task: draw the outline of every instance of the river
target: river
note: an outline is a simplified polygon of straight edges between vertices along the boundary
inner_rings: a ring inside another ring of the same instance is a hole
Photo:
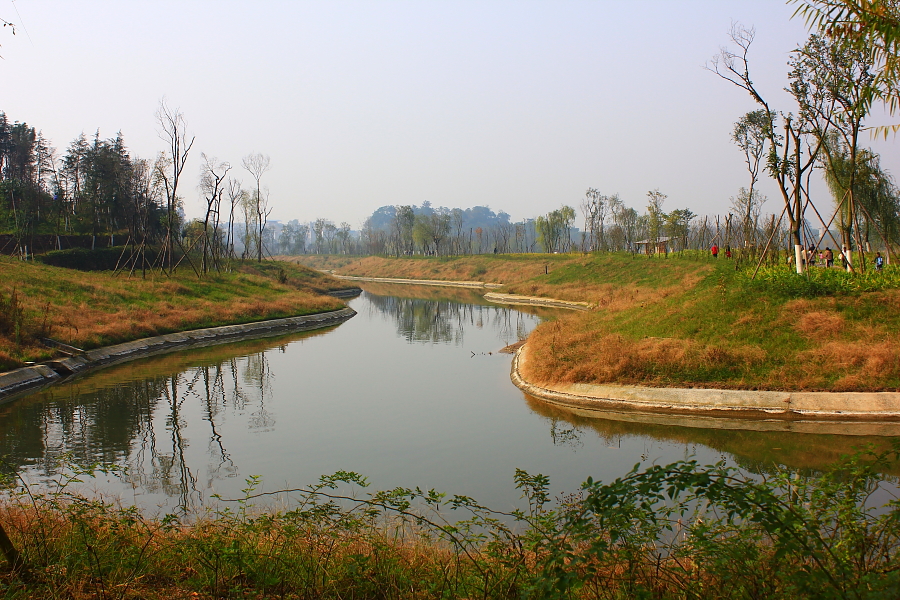
[[[76,465],[104,464],[118,469],[81,484],[153,513],[205,505],[214,494],[237,498],[248,477],[259,476],[264,491],[303,486],[340,469],[366,475],[374,489],[415,486],[469,496],[498,510],[507,510],[520,499],[512,479],[516,468],[549,476],[554,494],[575,491],[588,476],[607,481],[625,474],[637,463],[665,463],[693,456],[704,464],[721,460],[754,472],[785,468],[807,471],[821,468],[855,446],[871,442],[884,444],[885,438],[711,429],[579,417],[526,396],[509,382],[510,356],[497,351],[525,336],[554,310],[520,310],[486,303],[476,290],[367,284],[362,295],[348,302],[359,314],[345,324],[326,330],[184,351],[135,361],[92,373],[0,406],[0,451],[6,473],[17,473],[28,483],[48,483]]]

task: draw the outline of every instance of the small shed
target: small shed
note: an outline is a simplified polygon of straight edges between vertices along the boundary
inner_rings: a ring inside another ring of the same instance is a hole
[[[635,242],[635,246],[637,246],[638,250],[648,255],[659,253],[669,254],[669,243],[672,238],[666,236],[662,236],[654,240],[645,239],[641,241]]]

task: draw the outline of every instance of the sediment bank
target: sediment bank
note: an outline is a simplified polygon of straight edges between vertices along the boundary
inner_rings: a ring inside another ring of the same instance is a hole
[[[192,347],[208,346],[246,339],[276,336],[286,333],[324,328],[340,324],[356,315],[356,311],[349,307],[335,311],[242,324],[199,329],[146,338],[87,351],[72,356],[22,368],[0,374],[0,402],[10,400],[22,394],[31,392],[46,385],[60,381],[68,376],[135,359]]]

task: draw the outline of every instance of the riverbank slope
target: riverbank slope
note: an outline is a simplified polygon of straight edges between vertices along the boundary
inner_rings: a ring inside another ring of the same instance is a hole
[[[41,344],[41,338],[50,338],[79,349],[88,350],[148,337],[197,329],[314,314],[342,309],[342,301],[327,294],[353,285],[300,265],[270,262],[239,264],[232,273],[209,273],[201,279],[189,268],[179,270],[170,276],[157,272],[147,274],[146,278],[108,272],[86,272],[0,257],[0,372],[17,368],[31,361],[43,361],[60,355],[59,351]]]
[[[614,383],[658,387],[803,391],[900,391],[900,292],[896,267],[857,278],[837,270],[814,269],[809,278],[796,276],[783,267],[766,267],[755,281],[732,261],[697,253],[653,258],[632,254],[471,256],[455,258],[417,257],[389,258],[299,257],[309,267],[331,269],[342,275],[439,279],[468,279],[504,284],[502,292],[585,302],[597,307],[592,311],[566,313],[538,327],[528,340],[530,359],[522,375],[537,385]]]

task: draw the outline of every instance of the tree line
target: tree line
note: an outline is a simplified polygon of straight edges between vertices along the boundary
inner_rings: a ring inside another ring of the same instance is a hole
[[[36,127],[10,119],[0,110],[0,226],[5,245],[0,251],[28,258],[29,248],[62,249],[73,246],[125,246],[122,263],[130,269],[151,267],[170,271],[185,259],[199,274],[228,268],[234,259],[262,258],[275,252],[275,244],[266,233],[271,207],[263,177],[270,168],[270,157],[260,153],[249,153],[240,163],[253,182],[248,189],[234,175],[230,164],[203,153],[198,188],[205,203],[204,217],[187,222],[184,215],[184,169],[194,144],[194,137],[188,134],[184,115],[162,100],[155,116],[165,148],[151,159],[131,155],[122,133],[105,140],[98,131],[91,137],[81,133],[60,153]]]

